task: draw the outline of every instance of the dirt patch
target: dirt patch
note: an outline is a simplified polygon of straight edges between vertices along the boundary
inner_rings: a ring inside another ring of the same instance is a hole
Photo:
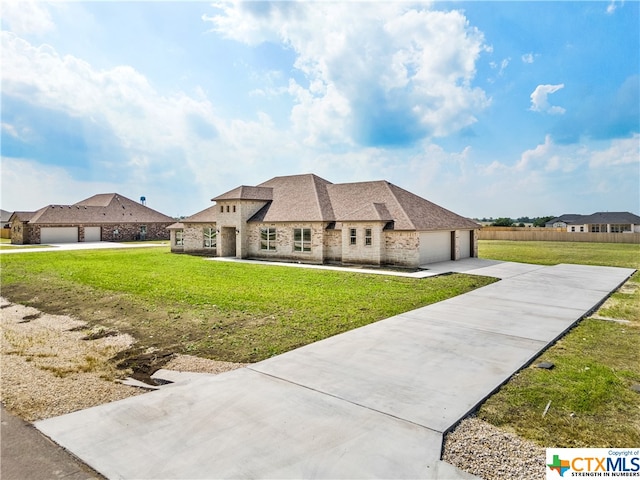
[[[1,320],[2,385],[1,398],[7,409],[28,421],[32,421],[62,414],[138,394],[139,390],[119,384],[116,380],[127,372],[120,372],[109,361],[117,352],[129,348],[134,339],[128,335],[122,335],[90,341],[79,341],[83,334],[73,330],[79,327],[87,328],[85,323],[66,316],[42,314],[27,322],[22,321],[25,316],[36,316],[32,308],[14,304],[2,310]]]
[[[161,351],[143,352],[139,349],[130,349],[119,353],[110,360],[115,363],[117,368],[123,370],[131,371],[131,377],[149,384],[154,384],[151,375],[164,366],[175,356],[175,353],[170,351]]]
[[[40,317],[41,315],[41,313],[39,312],[37,313],[23,316],[22,321],[18,322],[21,323],[27,323],[32,320],[34,320]]]
[[[5,298],[0,298],[3,309],[0,315],[0,347],[2,370],[2,386],[0,398],[8,410],[28,421],[40,420],[144,393],[141,389],[123,385],[118,381],[127,375],[151,384],[150,375],[160,368],[216,374],[244,366],[240,364],[221,362],[190,356],[176,355],[170,350],[156,350],[138,345],[130,335],[101,327],[90,329],[86,322],[78,320],[66,315],[52,315],[39,312],[32,307],[27,307],[17,304],[7,304]],[[24,316],[35,316],[28,322],[23,322]]]

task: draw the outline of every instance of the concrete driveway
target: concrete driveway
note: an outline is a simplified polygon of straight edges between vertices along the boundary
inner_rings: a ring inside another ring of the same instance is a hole
[[[444,434],[512,375],[601,302],[633,273],[632,269],[572,265],[542,266],[473,260],[467,265],[470,273],[499,275],[504,280],[460,296],[409,312],[297,349],[242,369],[215,376],[192,377],[154,392],[36,423],[37,428],[108,478],[142,479],[257,478],[474,478],[439,460]]]
[[[120,243],[114,242],[85,242],[71,243],[49,244],[41,247],[36,245],[12,245],[10,248],[0,249],[0,254],[15,254],[30,253],[81,250],[108,249],[139,248],[157,247],[168,246],[170,242],[164,243],[155,243],[133,242]]]

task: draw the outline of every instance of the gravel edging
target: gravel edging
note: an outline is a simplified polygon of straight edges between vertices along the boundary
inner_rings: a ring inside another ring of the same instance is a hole
[[[546,454],[545,449],[530,441],[523,439],[512,433],[506,432],[475,417],[469,417],[461,422],[453,431],[446,435],[444,445],[443,460],[467,472],[478,476],[486,480],[511,479],[533,480],[544,479],[546,474]]]

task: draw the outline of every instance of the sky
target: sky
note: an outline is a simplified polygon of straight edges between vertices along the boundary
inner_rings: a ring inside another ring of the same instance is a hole
[[[313,173],[334,183],[386,180],[466,217],[530,217],[602,211],[640,211],[640,3],[636,1],[528,2],[482,1],[414,2],[314,1],[122,2],[2,0],[1,7],[1,207],[5,210],[35,210],[49,204],[71,204],[98,193],[116,192],[135,200],[145,195],[148,206],[174,217],[190,215],[211,206],[211,199],[240,185],[257,185],[275,176]]]

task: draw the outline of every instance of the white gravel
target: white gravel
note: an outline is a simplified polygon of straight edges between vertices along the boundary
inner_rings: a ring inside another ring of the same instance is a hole
[[[461,469],[487,480],[509,479],[536,480],[545,478],[545,449],[512,433],[506,432],[475,417],[469,417],[461,422],[456,429],[446,436],[444,448],[443,459]]]

